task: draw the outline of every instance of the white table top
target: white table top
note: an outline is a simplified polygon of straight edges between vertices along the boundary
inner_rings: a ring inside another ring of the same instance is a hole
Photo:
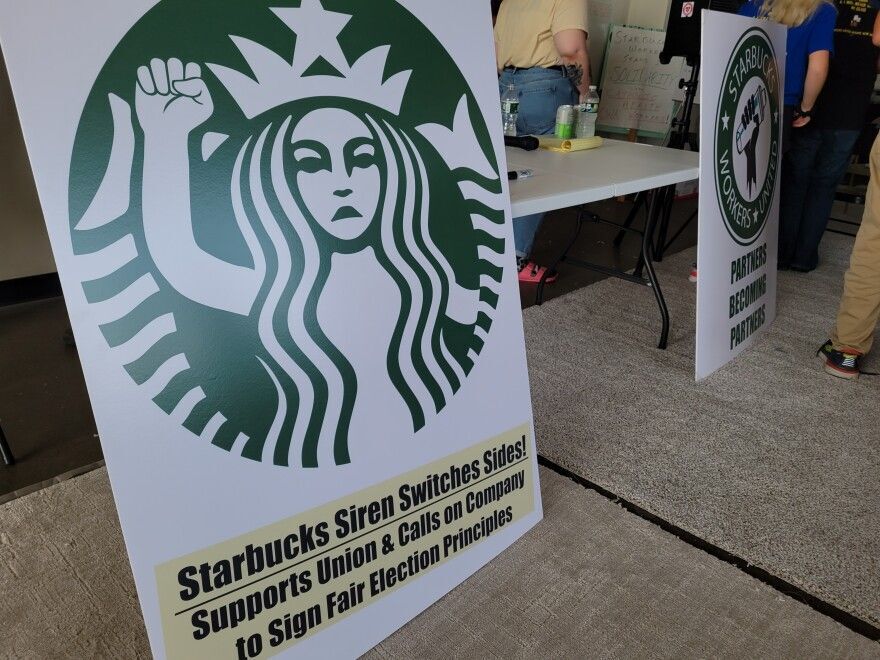
[[[695,179],[699,176],[698,153],[607,139],[600,148],[580,152],[560,153],[540,149],[529,152],[514,148],[506,148],[508,169],[532,169],[535,175],[528,179],[509,182],[513,217],[549,211],[611,198]]]

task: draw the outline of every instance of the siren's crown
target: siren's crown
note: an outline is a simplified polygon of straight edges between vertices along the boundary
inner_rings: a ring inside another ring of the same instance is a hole
[[[222,65],[207,64],[249,119],[278,106],[294,101],[316,97],[338,97],[359,100],[398,115],[412,71],[402,71],[383,81],[390,45],[381,46],[367,52],[350,66],[339,44],[338,36],[351,19],[351,15],[324,10],[319,0],[303,0],[300,8],[272,8],[273,12],[297,35],[295,50],[291,63],[264,46],[246,38],[230,36],[249,66],[254,77]],[[321,58],[334,67],[340,75],[302,75]]]

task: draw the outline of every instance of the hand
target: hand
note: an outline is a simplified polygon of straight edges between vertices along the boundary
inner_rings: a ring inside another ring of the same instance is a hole
[[[155,57],[148,66],[140,66],[137,71],[137,79],[135,101],[137,116],[145,134],[168,133],[180,135],[187,135],[211,116],[214,108],[212,99],[206,84],[202,78],[200,66],[195,63],[189,63],[184,66],[178,58],[170,58],[167,63]]]
[[[588,86],[585,91],[579,93],[579,103],[581,104],[585,103],[589,93]]]
[[[759,128],[764,119],[764,98],[765,92],[763,88],[760,88],[747,100],[742,112],[736,134],[736,143],[738,152],[742,153],[751,142],[754,135]]]
[[[792,125],[795,128],[800,128],[805,126],[811,121],[811,117],[803,117],[803,116],[793,120]]]

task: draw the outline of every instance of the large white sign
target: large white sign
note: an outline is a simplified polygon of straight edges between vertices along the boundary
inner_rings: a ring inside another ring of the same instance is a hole
[[[540,520],[541,510],[498,103],[489,5],[466,0],[429,3],[412,0],[235,0],[214,4],[183,0],[0,0],[0,36],[91,397],[153,653],[174,658],[257,658],[284,652],[304,657],[346,657],[364,652],[470,575]]]
[[[705,378],[747,348],[774,321],[776,310],[776,273],[783,110],[782,93],[785,64],[786,28],[770,21],[749,19],[719,12],[702,11],[700,145],[700,198],[698,260],[696,378]]]

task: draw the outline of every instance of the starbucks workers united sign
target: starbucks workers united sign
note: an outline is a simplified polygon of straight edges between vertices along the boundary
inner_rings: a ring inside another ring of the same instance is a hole
[[[786,36],[785,29],[776,23],[707,10],[701,12],[703,45],[701,51],[700,181],[698,263],[696,379],[707,377],[757,340],[775,317],[776,272],[782,121],[782,94]]]
[[[779,74],[773,45],[764,29],[752,28],[742,36],[731,54],[722,82],[716,113],[715,152],[715,169],[717,197],[724,223],[732,239],[740,245],[750,245],[761,235],[769,216],[776,188],[780,147]]]
[[[427,4],[418,0],[260,0],[0,1],[0,37],[101,438],[154,656],[160,657],[255,658],[286,652],[306,657],[359,655],[470,575],[536,523],[541,515],[528,383],[515,272],[488,4],[463,0]]]

